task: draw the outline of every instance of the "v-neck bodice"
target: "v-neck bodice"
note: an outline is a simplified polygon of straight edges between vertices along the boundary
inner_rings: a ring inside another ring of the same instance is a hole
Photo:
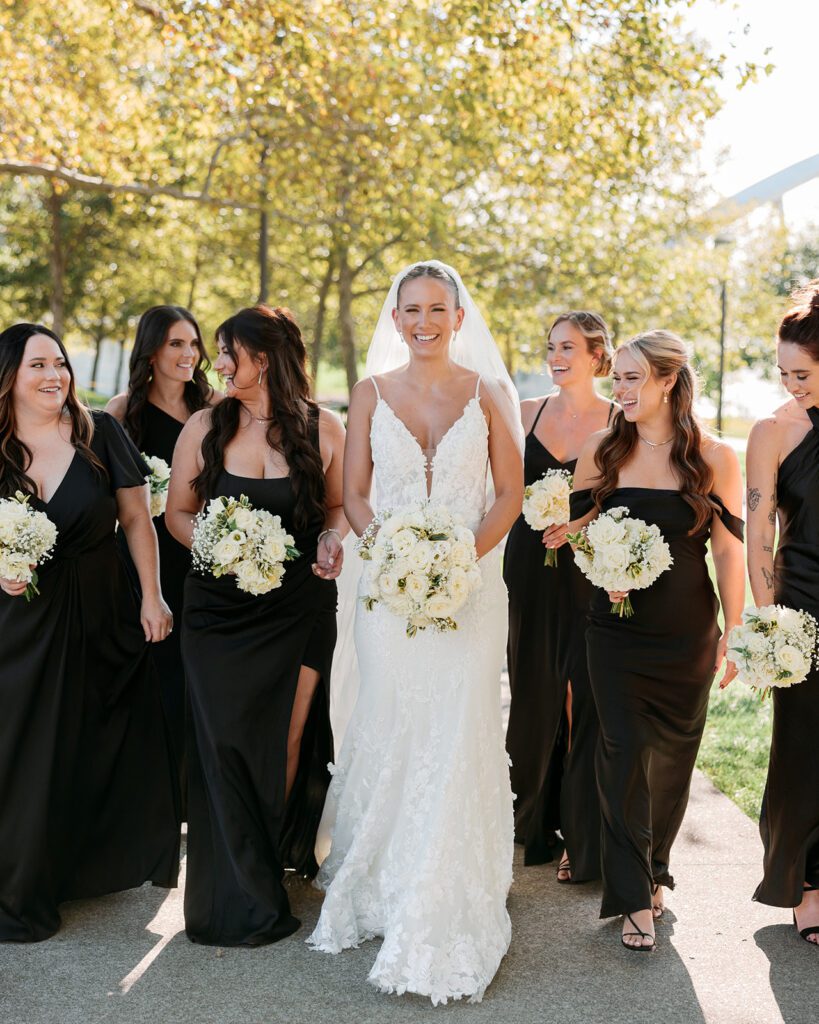
[[[372,419],[370,434],[378,509],[396,508],[428,499],[460,515],[471,528],[476,528],[485,512],[488,455],[488,428],[478,397],[472,398],[441,439],[431,462],[431,488],[427,491],[427,460],[417,439],[385,400],[379,396]]]

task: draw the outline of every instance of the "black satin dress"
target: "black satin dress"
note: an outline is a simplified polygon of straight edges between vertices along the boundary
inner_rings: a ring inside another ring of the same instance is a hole
[[[631,592],[634,616],[628,620],[611,613],[607,593],[594,588],[587,633],[589,674],[599,716],[600,733],[596,763],[602,820],[602,871],[604,887],[601,918],[650,908],[652,883],[675,887],[669,871],[670,851],[686,810],[691,778],[703,731],[719,636],[717,621],[718,604],[706,565],[706,544],[711,528],[689,537],[695,514],[677,490],[622,487],[604,501],[603,510],[626,505],[633,516],[658,525],[670,548],[674,563],[650,588]],[[572,519],[581,518],[593,508],[588,489],[572,495]],[[744,525],[714,497],[723,523],[735,536],[742,538]]]
[[[180,647],[181,629],[175,628],[164,641],[151,645],[151,651],[158,673],[162,703],[183,799],[183,813],[186,788],[185,748],[185,680]],[[180,623],[185,579],[190,568],[191,560],[189,550],[173,538],[165,527],[164,514],[153,519],[158,541],[160,562],[160,580],[163,597],[173,613],[175,624]],[[175,446],[184,424],[152,403],[146,403],[143,412],[140,446],[145,455],[161,457],[171,466]],[[139,592],[139,581],[122,531],[118,531],[118,539],[122,547],[133,583]]]
[[[291,935],[301,924],[292,914],[282,881],[285,866],[312,877],[317,871],[313,848],[329,780],[328,764],[333,756],[329,714],[330,671],[336,636],[336,585],[312,574],[321,519],[301,533],[293,528],[295,497],[289,478],[259,479],[238,477],[224,470],[211,497],[247,495],[253,506],[281,516],[283,526],[293,535],[301,557],[287,563],[281,587],[258,597],[239,590],[233,577],[214,578],[191,571],[186,582],[182,645],[190,702],[187,874],[184,906],[187,936],[195,942],[214,945],[259,945]],[[289,801],[285,801],[288,730],[301,665],[315,669],[321,676],[303,734],[300,763]]]
[[[803,881],[819,887],[819,669],[814,668],[804,682],[789,688],[773,689],[773,732],[767,781],[762,806],[760,830],[764,846],[764,877],[753,898],[772,906],[795,907],[802,901]],[[780,535],[775,561],[775,602],[811,614],[819,621],[819,408],[808,409],[812,428],[796,448],[786,456],[779,468],[777,489]]]
[[[572,881],[579,882],[600,878],[600,818],[594,762],[598,733],[597,715],[588,675],[585,634],[588,608],[594,588],[577,568],[569,545],[557,549],[557,567],[543,566],[545,552],[539,532],[532,529],[521,515],[510,531],[504,555],[504,577],[509,593],[510,626],[507,656],[512,696],[506,745],[512,762],[511,778],[515,801],[515,841],[524,845],[525,865],[541,864],[555,859],[564,845],[572,867]],[[525,443],[524,468],[526,486],[534,482],[551,469],[574,471],[577,460],[560,463],[534,434],[548,397],[540,408]],[[572,687],[571,745],[565,708],[568,682]]]
[[[32,497],[31,506],[47,514],[59,529],[55,554],[39,571],[39,594],[30,602],[0,592],[0,941],[38,941],[53,935],[60,925],[59,902],[136,887],[147,880],[162,886],[176,885],[179,856],[179,829],[174,777],[164,729],[155,673],[139,618],[139,609],[115,539],[117,489],[143,486],[146,466],[118,423],[107,414],[95,412],[92,449],[108,472],[101,478],[79,451],[49,502]]]

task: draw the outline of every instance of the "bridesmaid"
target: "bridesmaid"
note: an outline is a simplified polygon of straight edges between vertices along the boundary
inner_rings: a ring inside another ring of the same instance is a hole
[[[504,578],[509,592],[510,628],[507,656],[512,694],[507,741],[511,762],[512,788],[516,795],[515,818],[516,841],[524,845],[526,865],[551,862],[559,828],[566,847],[557,874],[558,882],[584,881],[600,877],[600,819],[593,759],[598,733],[597,718],[588,678],[585,637],[586,613],[593,588],[576,568],[571,551],[565,544],[566,527],[554,527],[538,535],[520,516],[510,532],[504,555]],[[608,327],[599,315],[575,310],[557,317],[548,334],[547,360],[552,378],[559,387],[557,394],[521,402],[525,441],[525,483],[531,484],[551,468],[574,473],[578,452],[589,435],[607,427],[615,406],[595,393],[594,378],[609,376],[612,350]],[[557,568],[543,565],[544,547],[559,548]]]
[[[742,485],[738,457],[728,445],[703,434],[693,411],[695,383],[684,341],[670,332],[656,330],[638,336],[616,350],[614,361],[614,396],[621,406],[609,430],[593,436],[581,452],[575,477],[572,530],[579,528],[601,511],[626,505],[634,517],[659,525],[675,563],[648,590],[633,593],[634,617],[626,620],[610,613],[610,602],[625,596],[594,590],[587,634],[589,672],[600,721],[597,768],[602,817],[603,918],[623,914],[622,942],[628,949],[646,952],[655,948],[654,919],[663,913],[662,886],[674,887],[669,868],[670,851],[685,812],[692,773],[705,722],[710,684],[724,658],[728,630],[740,620],[745,590],[741,519]],[[706,545],[709,535],[725,623],[722,637],[717,626],[717,603],[706,565]],[[737,672],[729,661],[723,685]]]
[[[809,612],[819,621],[819,281],[814,281],[794,297],[794,304],[780,324],[776,357],[782,381],[792,398],[771,416],[754,424],[747,448],[748,562],[752,592],[757,605],[776,603]],[[813,668],[806,681],[789,689],[775,689],[772,746],[760,824],[764,849],[764,877],[753,898],[769,905],[794,908],[794,922],[802,939],[819,945],[819,682],[819,669]],[[779,519],[779,542],[773,554],[777,512]]]
[[[194,942],[223,945],[259,945],[283,938],[299,928],[282,883],[285,865],[310,876],[318,870],[313,851],[333,754],[328,709],[330,670],[336,634],[336,583],[342,560],[341,537],[348,530],[341,506],[344,431],[339,419],[310,400],[305,348],[297,325],[288,310],[259,305],[230,317],[217,331],[218,356],[215,367],[226,382],[227,398],[214,408],[193,414],[182,431],[175,455],[166,517],[171,534],[190,547],[194,517],[213,497],[247,495],[253,505],[278,515],[294,538],[301,557],[288,563],[281,587],[259,597],[238,590],[234,578],[191,573],[186,580],[182,646],[191,710],[188,823],[188,859],[185,904],[186,931]]]
[[[78,400],[68,356],[60,339],[49,328],[19,323],[0,335],[0,497],[26,492],[33,508],[45,512],[59,530],[54,556],[39,569],[39,594],[27,604],[21,596],[26,585],[0,578],[0,941],[39,941],[53,935],[60,926],[59,902],[132,888],[148,880],[165,887],[177,884],[179,834],[172,769],[163,731],[155,726],[161,717],[160,700],[147,642],[162,642],[172,627],[171,615],[161,596],[157,568],[157,543],[150,516],[144,462],[117,422],[104,412],[90,413]],[[114,536],[117,519],[128,537],[142,588],[141,607],[128,580]]]
[[[113,397],[105,409],[122,424],[140,451],[161,458],[171,465],[176,442],[186,421],[193,413],[216,403],[222,396],[209,385],[205,372],[209,365],[198,325],[190,312],[179,306],[162,305],[150,308],[140,317],[130,361],[130,374],[127,392]],[[180,647],[180,633],[179,629],[151,649],[159,676],[162,701],[183,797],[185,792],[185,684]],[[161,589],[176,621],[181,621],[184,581],[190,566],[190,552],[169,534],[162,515],[153,519],[159,543]],[[118,535],[134,581],[138,582],[122,531]]]

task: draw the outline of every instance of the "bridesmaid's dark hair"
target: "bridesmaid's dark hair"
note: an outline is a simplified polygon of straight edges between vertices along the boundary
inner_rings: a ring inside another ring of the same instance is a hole
[[[34,335],[43,334],[56,342],[62,354],[70,377],[64,411],[71,420],[71,443],[100,475],[106,475],[105,469],[90,447],[94,432],[94,425],[90,412],[80,401],[77,395],[73,370],[63,342],[53,331],[43,325],[19,322],[0,333],[0,498],[12,496],[17,490],[34,495],[38,494],[36,484],[28,474],[33,452],[16,436],[13,396],[13,388],[28,340]]]
[[[149,385],[152,375],[151,356],[163,346],[172,327],[181,321],[186,321],[195,329],[200,354],[194,369],[193,379],[184,385],[184,399],[189,412],[193,413],[208,406],[213,394],[213,389],[208,382],[206,372],[210,365],[198,323],[190,312],[181,306],[159,305],[150,308],[143,313],[138,323],[134,345],[130,357],[126,406],[124,416],[124,426],[138,448],[142,448],[143,413],[148,400]]]
[[[778,340],[793,343],[804,349],[813,361],[819,361],[819,278],[809,282],[791,295],[792,305],[781,321],[778,333]]]
[[[588,352],[593,355],[598,354],[599,362],[594,374],[595,377],[607,377],[611,371],[613,352],[610,330],[602,317],[593,312],[578,310],[573,310],[559,315],[554,321],[549,329],[547,340],[551,338],[551,334],[560,323],[569,322],[583,335],[586,340]]]
[[[267,443],[286,459],[296,497],[294,518],[297,529],[305,529],[311,521],[325,517],[325,479],[321,455],[311,436],[311,418],[318,418],[319,406],[310,398],[310,380],[306,367],[307,355],[299,327],[289,309],[260,305],[246,308],[226,320],[216,331],[216,337],[235,360],[235,347],[240,344],[252,357],[267,356],[267,368],[265,380],[270,401],[271,419],[267,429]],[[224,450],[239,428],[242,403],[238,398],[228,397],[210,410],[210,427],[202,442],[203,470],[190,483],[203,501],[213,494],[223,468]]]
[[[678,335],[662,330],[653,330],[638,335],[619,347],[614,354],[614,365],[621,353],[628,352],[648,375],[664,379],[676,373],[677,379],[669,394],[673,425],[673,440],[670,455],[670,462],[680,482],[681,495],[695,512],[695,522],[690,534],[698,533],[709,523],[713,513],[718,507],[710,497],[714,473],[702,453],[703,431],[693,410],[697,389],[695,376],[690,366],[687,346]],[[596,508],[600,509],[604,500],[616,490],[619,472],[638,446],[637,424],[627,421],[620,409],[614,416],[610,430],[595,452],[595,462],[599,473],[598,482],[591,489]]]

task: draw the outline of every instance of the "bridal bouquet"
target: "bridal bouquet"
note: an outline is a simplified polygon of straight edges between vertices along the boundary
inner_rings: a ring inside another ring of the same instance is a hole
[[[541,532],[552,526],[566,524],[570,518],[569,500],[573,479],[571,474],[566,470],[548,470],[543,477],[525,488],[522,512],[525,520],[532,529]],[[557,566],[557,549],[551,548],[546,550],[544,566]]]
[[[627,507],[617,507],[599,515],[578,533],[568,535],[568,539],[575,548],[574,557],[579,569],[594,585],[607,591],[627,591],[647,588],[674,563],[669,548],[657,526],[631,517]],[[630,617],[635,614],[629,597],[612,604],[611,611],[622,617]]]
[[[246,496],[242,495],[237,499],[223,496],[212,500],[205,511],[196,516],[192,546],[193,565],[198,570],[212,573],[217,578],[227,574],[235,574],[238,589],[254,595],[261,595],[279,587],[285,572],[284,562],[296,558],[301,553],[294,547],[294,538],[282,527],[280,517],[265,510],[254,509]]]
[[[150,489],[150,509],[152,517],[158,517],[165,512],[170,475],[171,471],[166,461],[157,456],[149,456],[142,452],[142,457],[148,466],[151,472],[146,478]]]
[[[804,681],[810,671],[816,652],[817,622],[809,613],[777,605],[749,607],[743,611],[742,624],[732,628],[729,634],[727,656],[736,665],[740,679],[754,689],[761,691],[761,699],[765,699],[773,687],[787,687]]]
[[[40,592],[37,587],[38,577],[36,567],[51,557],[57,538],[57,528],[46,514],[30,508],[28,503],[30,496],[17,491],[13,497],[0,500],[0,578],[28,583],[24,595],[27,601]]]
[[[369,611],[379,602],[394,614],[406,619],[406,636],[411,637],[429,627],[441,632],[457,629],[457,624],[453,617],[483,581],[477,560],[474,535],[458,518],[444,508],[426,503],[378,515],[359,540],[356,547],[360,557],[369,563],[365,569],[363,602]]]

